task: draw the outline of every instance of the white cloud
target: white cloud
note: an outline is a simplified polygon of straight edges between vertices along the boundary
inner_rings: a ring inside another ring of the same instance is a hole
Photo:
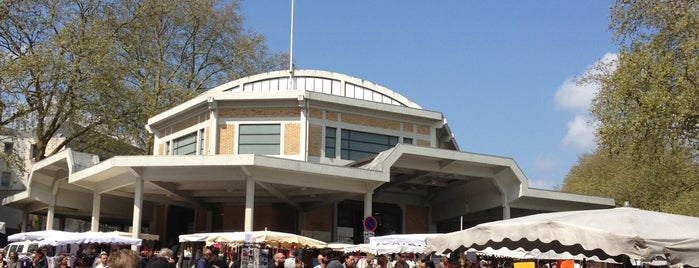
[[[599,88],[596,84],[589,83],[585,84],[578,84],[577,79],[567,78],[559,88],[555,95],[554,100],[557,107],[576,113],[586,113],[588,110],[592,100]]]
[[[596,144],[594,140],[596,129],[596,125],[590,122],[591,118],[589,110],[593,98],[599,91],[599,85],[595,83],[578,83],[579,79],[575,78],[567,78],[555,93],[554,100],[556,106],[564,110],[572,112],[575,116],[567,124],[568,131],[562,141],[563,145],[572,147],[582,152],[590,152],[596,148]],[[603,66],[608,70],[612,70],[616,68],[616,64],[617,54],[607,53],[600,60],[589,66],[586,69],[580,76],[584,76],[588,74],[597,74],[600,72],[594,67]]]
[[[576,149],[583,152],[591,152],[596,148],[596,144],[594,140],[596,128],[589,122],[591,118],[587,115],[581,114],[577,114],[573,120],[567,123],[568,131],[562,141],[564,145],[572,146]]]

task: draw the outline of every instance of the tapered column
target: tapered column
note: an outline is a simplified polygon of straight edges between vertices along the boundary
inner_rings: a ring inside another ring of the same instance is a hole
[[[55,207],[55,197],[52,197],[50,203],[49,201],[48,207],[46,223],[46,230],[52,230],[53,228],[54,215]]]
[[[134,197],[133,216],[132,227],[132,237],[139,238],[141,233],[142,215],[143,191],[143,186],[144,182],[143,182],[142,178],[137,178],[134,186],[135,190]],[[138,246],[133,245],[131,250],[137,250]]]
[[[253,219],[254,209],[255,187],[255,182],[254,177],[248,175],[246,185],[246,200],[245,204],[244,227],[244,231],[249,232],[253,231]]]
[[[373,192],[369,192],[364,194],[364,216],[365,218],[371,216],[372,216],[372,206],[373,196]]]
[[[93,196],[92,210],[91,221],[91,231],[95,232],[99,231],[100,218],[101,208],[101,194],[94,191]]]

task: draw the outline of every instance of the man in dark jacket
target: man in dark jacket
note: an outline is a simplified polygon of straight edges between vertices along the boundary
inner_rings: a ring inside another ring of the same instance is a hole
[[[162,248],[158,253],[156,258],[152,260],[147,264],[147,268],[175,268],[176,266],[175,262],[173,258],[173,253],[170,249],[166,248]]]

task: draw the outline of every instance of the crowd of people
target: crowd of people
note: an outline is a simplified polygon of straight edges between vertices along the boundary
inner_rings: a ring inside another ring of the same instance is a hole
[[[241,247],[204,247],[194,252],[189,244],[175,254],[171,248],[163,248],[155,252],[145,247],[139,252],[134,251],[129,248],[120,248],[107,245],[87,245],[84,250],[82,245],[73,254],[54,254],[50,248],[42,247],[29,256],[20,256],[15,252],[9,252],[6,258],[4,252],[0,252],[0,268],[62,268],[66,267],[85,268],[247,268],[240,264]],[[290,250],[273,248],[264,249],[265,253],[261,256],[257,265],[262,268],[506,268],[507,266],[498,265],[494,266],[484,259],[477,262],[473,262],[464,258],[457,259],[452,263],[449,258],[443,257],[435,263],[430,256],[419,254],[392,254],[378,255],[354,253],[343,253],[331,249],[313,250],[302,250],[298,249]],[[47,251],[51,252],[52,257],[47,257]],[[270,256],[268,261],[266,256]]]

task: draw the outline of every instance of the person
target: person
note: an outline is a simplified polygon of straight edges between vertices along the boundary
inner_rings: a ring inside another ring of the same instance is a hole
[[[289,255],[284,262],[284,268],[294,268],[296,265],[296,259],[297,259],[299,254],[297,250],[291,250],[289,253]]]
[[[132,268],[140,266],[140,257],[137,252],[129,249],[122,249],[112,253],[108,258],[107,263],[108,268]]]
[[[60,255],[57,259],[56,263],[57,267],[61,268],[65,268],[70,267],[69,263],[69,259],[68,257],[64,255]]]
[[[224,258],[220,257],[218,253],[219,253],[218,250],[214,251],[212,249],[211,253],[212,253],[210,260],[208,264],[209,266],[207,267],[218,268],[228,268],[228,264],[226,262]]]
[[[35,250],[34,258],[32,260],[32,266],[35,268],[48,268],[48,260],[44,253],[42,249],[39,249]]]
[[[11,250],[8,254],[7,263],[6,268],[20,268],[21,266],[21,262],[17,253],[18,252],[12,251]]]
[[[106,268],[107,266],[108,255],[107,252],[103,251],[101,251],[97,258],[96,257],[93,266],[95,268]]]
[[[326,266],[328,262],[328,256],[330,249],[322,249],[317,256],[317,258],[318,264],[313,268],[326,268]]]
[[[431,259],[427,258],[424,258],[420,260],[419,267],[422,268],[435,268],[435,264],[434,263]]]
[[[295,264],[294,268],[304,268],[304,264],[302,259],[300,258],[294,258]]]
[[[282,252],[278,252],[273,255],[273,264],[272,268],[284,268],[285,257],[283,253]]]
[[[343,266],[344,264],[344,268],[353,268],[356,260],[354,255],[350,253],[349,253],[345,255],[344,261]]]
[[[407,262],[407,258],[406,254],[400,252],[399,257],[394,266],[396,268],[410,268],[410,266]]]
[[[175,263],[173,257],[173,251],[168,248],[162,248],[158,253],[156,257],[149,262],[146,267],[149,268],[175,268]]]
[[[385,256],[379,256],[377,260],[377,267],[375,268],[387,268],[388,262],[388,258]]]
[[[213,257],[213,253],[212,252],[209,248],[205,248],[202,252],[203,258],[197,259],[195,266],[195,268],[205,268],[209,267],[209,263],[210,263]]]
[[[442,256],[441,258],[441,262],[435,266],[437,267],[435,268],[454,268],[454,266],[450,264],[449,259],[447,256]]]
[[[0,268],[6,268],[7,264],[6,260],[5,259],[5,253],[3,249],[1,252],[0,250]]]

